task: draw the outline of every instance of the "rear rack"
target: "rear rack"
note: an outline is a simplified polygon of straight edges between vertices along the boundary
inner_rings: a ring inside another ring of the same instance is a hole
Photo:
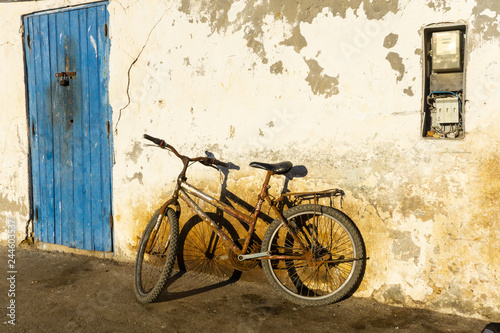
[[[340,207],[342,207],[342,201],[345,194],[344,190],[338,189],[328,189],[328,190],[309,192],[293,192],[283,193],[281,197],[294,197],[294,201],[298,204],[302,203],[304,201],[313,201],[316,205],[320,199],[330,199],[330,206],[333,206],[333,202],[335,198],[340,197]]]

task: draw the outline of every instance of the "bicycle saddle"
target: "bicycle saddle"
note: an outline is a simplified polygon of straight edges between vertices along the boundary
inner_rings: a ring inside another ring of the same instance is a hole
[[[276,174],[284,174],[288,172],[293,166],[292,162],[286,161],[284,162],[283,162],[272,164],[258,162],[254,162],[250,163],[250,167],[258,168],[266,170],[271,171]]]

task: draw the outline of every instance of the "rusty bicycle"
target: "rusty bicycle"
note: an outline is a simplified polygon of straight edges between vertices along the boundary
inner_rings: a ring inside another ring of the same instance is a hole
[[[352,220],[343,212],[335,208],[319,204],[320,199],[328,197],[342,197],[345,193],[340,189],[312,192],[283,193],[277,198],[271,197],[268,192],[270,179],[275,175],[285,175],[293,166],[290,161],[273,164],[257,162],[252,162],[249,166],[265,170],[266,174],[253,213],[249,214],[240,211],[206,194],[187,182],[186,172],[192,163],[199,162],[207,166],[227,168],[229,164],[210,157],[200,157],[192,158],[182,155],[172,146],[159,139],[145,134],[144,138],[171,152],[182,161],[183,167],[178,177],[173,195],[154,214],[145,229],[138,248],[135,270],[135,292],[138,300],[143,303],[154,302],[164,289],[172,273],[178,250],[179,238],[179,219],[181,212],[180,199],[213,229],[213,234],[223,246],[225,253],[211,254],[210,260],[225,260],[237,270],[243,270],[255,267],[260,262],[266,277],[273,289],[289,301],[302,305],[311,306],[324,305],[336,302],[352,294],[359,285],[363,277],[366,264],[365,246],[360,231]],[[228,234],[227,229],[215,220],[213,214],[204,212],[193,200],[190,195],[210,204],[248,226],[245,237],[240,239]],[[263,237],[259,248],[255,246],[254,235],[260,211],[264,202],[269,205],[276,217],[268,227]],[[304,204],[305,199],[313,202]]]

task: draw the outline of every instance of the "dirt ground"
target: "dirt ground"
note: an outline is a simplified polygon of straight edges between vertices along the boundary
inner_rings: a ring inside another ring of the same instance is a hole
[[[282,299],[261,278],[254,282],[245,281],[245,272],[241,280],[234,283],[213,283],[207,278],[187,273],[177,278],[157,303],[142,305],[136,301],[133,288],[133,265],[120,263],[110,260],[71,254],[46,252],[34,249],[16,249],[15,276],[15,296],[9,295],[12,286],[7,278],[12,275],[8,266],[7,248],[0,247],[4,279],[0,279],[1,307],[4,313],[1,331],[6,332],[242,332],[462,332],[481,332],[487,322],[428,311],[384,305],[373,300],[353,297],[330,306],[311,308],[297,306]],[[9,324],[9,301],[15,299],[15,327]]]

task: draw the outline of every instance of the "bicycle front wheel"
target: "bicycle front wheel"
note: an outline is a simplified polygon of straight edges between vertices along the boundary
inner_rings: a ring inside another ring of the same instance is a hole
[[[289,227],[297,237],[293,238],[291,232],[285,228],[284,224],[280,219],[275,219],[265,233],[262,244],[262,252],[270,251],[271,255],[289,257],[285,259],[262,260],[263,269],[268,280],[274,289],[288,300],[301,305],[312,306],[324,305],[337,302],[356,290],[362,279],[365,268],[365,249],[362,237],[354,222],[345,214],[333,208],[319,205],[308,204],[296,206],[284,212],[283,216],[286,220]]]
[[[137,299],[142,303],[149,303],[156,300],[165,287],[167,281],[171,276],[177,252],[179,227],[178,222],[178,217],[173,209],[167,208],[164,214],[160,214],[160,210],[156,211],[146,227],[139,246],[135,269],[135,291]]]

